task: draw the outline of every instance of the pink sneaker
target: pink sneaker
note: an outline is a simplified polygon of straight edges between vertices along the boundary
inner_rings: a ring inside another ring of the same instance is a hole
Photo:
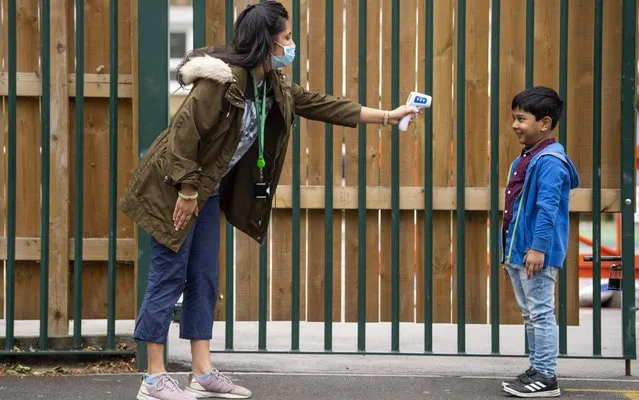
[[[177,381],[165,373],[159,377],[157,379],[154,384],[148,384],[143,377],[139,391],[138,390],[137,400],[195,400],[196,398],[191,394],[186,392],[180,388]]]
[[[252,393],[246,388],[233,384],[230,378],[220,373],[217,369],[213,368],[210,372],[209,376],[203,379],[192,374],[189,374],[189,383],[184,391],[191,393],[198,399],[218,398],[239,399],[246,399],[251,397]]]

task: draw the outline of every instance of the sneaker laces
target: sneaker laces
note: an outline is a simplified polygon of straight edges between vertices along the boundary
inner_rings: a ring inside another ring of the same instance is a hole
[[[230,378],[221,373],[215,368],[214,367],[211,371],[212,374],[217,378],[229,384],[234,385]]]
[[[181,390],[179,387],[179,383],[174,379],[172,378],[167,374],[158,379],[156,383],[153,385],[155,389],[160,390],[167,389],[173,392],[177,391],[180,392]]]

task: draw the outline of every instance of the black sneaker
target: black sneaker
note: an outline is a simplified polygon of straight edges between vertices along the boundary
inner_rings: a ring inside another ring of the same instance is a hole
[[[521,382],[526,383],[530,383],[532,382],[532,378],[535,374],[536,371],[531,367],[526,370],[526,371],[519,375],[518,375],[516,379],[508,382],[509,381],[502,381],[502,387],[503,387],[517,383]]]
[[[527,383],[523,382],[517,382],[503,387],[504,391],[516,397],[525,398],[536,398],[559,397],[561,394],[556,377],[546,379],[536,372],[531,378],[531,382]]]

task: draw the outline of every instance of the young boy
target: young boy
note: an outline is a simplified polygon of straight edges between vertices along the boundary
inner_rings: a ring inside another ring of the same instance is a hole
[[[523,314],[530,353],[529,360],[529,369],[512,382],[502,384],[504,391],[517,397],[560,397],[556,374],[558,347],[558,330],[554,313],[554,295],[558,269],[562,268],[566,254],[569,224],[569,191],[579,185],[579,178],[575,167],[566,154],[562,145],[550,136],[561,116],[563,104],[555,90],[544,87],[533,87],[518,94],[512,101],[512,129],[524,147],[519,157],[515,159],[510,168],[508,185],[506,191],[501,255],[503,263],[512,283],[517,302]]]

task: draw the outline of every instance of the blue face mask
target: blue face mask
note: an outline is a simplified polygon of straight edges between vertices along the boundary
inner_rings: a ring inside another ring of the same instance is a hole
[[[283,68],[292,63],[295,58],[295,54],[296,46],[295,44],[287,46],[283,46],[276,42],[275,42],[284,49],[284,56],[271,55],[272,65],[273,68]]]

